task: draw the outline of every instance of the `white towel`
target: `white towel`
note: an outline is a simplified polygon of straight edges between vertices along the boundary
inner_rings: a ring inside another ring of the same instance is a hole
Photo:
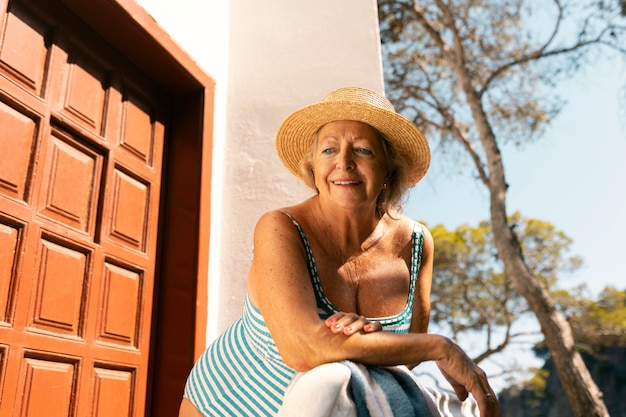
[[[285,394],[282,406],[277,417],[360,417],[364,415],[374,417],[423,416],[432,417],[478,417],[478,411],[474,400],[467,400],[462,403],[454,396],[447,393],[422,386],[414,374],[405,367],[369,367],[349,361],[343,361],[319,366],[307,372],[297,374]],[[359,399],[357,404],[355,398]]]
[[[338,362],[321,365],[307,372],[297,374],[289,386],[285,394],[282,407],[276,417],[356,417],[356,408],[350,396],[349,387],[351,376],[350,368]]]

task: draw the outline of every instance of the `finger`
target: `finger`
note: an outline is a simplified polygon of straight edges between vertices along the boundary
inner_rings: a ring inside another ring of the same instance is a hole
[[[353,324],[361,319],[361,316],[353,313],[347,313],[339,312],[334,314],[330,318],[326,320],[327,324],[330,320],[330,328],[333,333],[345,332],[347,328],[350,328]],[[365,324],[362,323],[356,325],[358,330],[357,331],[361,329]],[[351,328],[348,333],[352,332]]]
[[[371,333],[383,330],[382,329],[382,324],[378,322],[370,321],[366,317],[351,313],[337,312],[325,320],[325,325],[330,328],[333,333],[339,333],[343,331],[346,335],[351,335],[361,331],[365,333]]]
[[[351,335],[359,332],[363,330],[364,328],[369,322],[365,317],[357,315],[348,315],[343,318],[344,328],[344,333],[347,335]]]
[[[353,334],[362,331],[365,333],[371,333],[383,330],[381,322],[371,321],[364,316],[358,315],[353,313],[351,314],[345,314],[339,321],[344,326],[346,334]]]
[[[449,382],[453,389],[457,397],[460,401],[464,401],[467,398],[469,394],[466,388],[462,384],[457,381],[448,373],[437,363],[440,370],[445,379]]]
[[[354,315],[342,312],[338,312],[329,317],[325,321],[326,326],[329,327],[332,332],[336,334],[342,332],[345,326],[350,324],[354,320],[349,317]]]
[[[500,417],[500,412],[499,407],[498,400],[496,395],[487,383],[486,388],[481,387],[471,392],[478,405],[479,409],[481,413],[481,417]]]
[[[332,327],[337,321],[338,320],[345,315],[343,312],[337,312],[332,315],[325,320],[325,323],[328,328]]]
[[[365,325],[363,329],[365,333],[373,333],[378,331],[382,331],[382,324],[379,322],[367,322],[369,323]]]
[[[453,380],[448,380],[451,385],[458,399],[462,402],[466,399],[468,398],[469,394],[465,387],[462,385]]]

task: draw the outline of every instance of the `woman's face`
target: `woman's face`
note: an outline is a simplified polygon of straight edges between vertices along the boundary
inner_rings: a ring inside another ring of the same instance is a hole
[[[374,206],[386,180],[387,175],[386,158],[384,149],[377,131],[365,123],[354,121],[334,121],[323,126],[319,131],[316,145],[313,156],[313,170],[316,187],[321,197],[329,197],[342,206],[349,209],[355,209],[361,207]]]

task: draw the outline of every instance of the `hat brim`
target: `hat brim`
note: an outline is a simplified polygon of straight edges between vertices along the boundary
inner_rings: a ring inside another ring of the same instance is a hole
[[[332,102],[320,102],[306,106],[290,114],[283,122],[278,130],[275,143],[278,156],[289,171],[296,176],[301,178],[300,162],[306,153],[310,151],[315,133],[324,125],[333,121],[350,120],[366,123],[376,129],[388,140],[395,151],[406,159],[410,168],[407,177],[408,187],[412,187],[424,177],[430,164],[430,151],[428,143],[420,129],[407,119],[397,113],[372,105],[361,103],[334,101]]]

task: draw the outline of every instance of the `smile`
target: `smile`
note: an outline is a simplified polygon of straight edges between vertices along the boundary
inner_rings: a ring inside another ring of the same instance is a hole
[[[335,185],[358,185],[362,183],[359,181],[333,181],[331,182]]]

